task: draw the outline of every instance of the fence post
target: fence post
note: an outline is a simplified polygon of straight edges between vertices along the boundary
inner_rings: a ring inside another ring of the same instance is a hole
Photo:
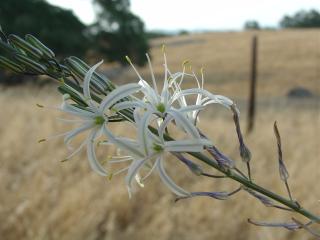
[[[254,126],[255,115],[256,107],[256,91],[257,71],[257,59],[258,39],[256,35],[254,35],[252,39],[251,48],[251,63],[250,84],[250,89],[248,107],[248,114],[247,119],[248,117],[247,132],[248,134],[253,130]]]

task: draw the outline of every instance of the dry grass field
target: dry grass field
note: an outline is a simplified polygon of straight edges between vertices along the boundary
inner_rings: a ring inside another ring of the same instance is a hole
[[[206,198],[195,198],[174,203],[174,197],[160,182],[156,174],[147,180],[146,186],[129,199],[122,175],[116,176],[111,181],[91,172],[84,152],[67,162],[60,162],[68,153],[60,138],[38,145],[37,140],[63,131],[71,127],[55,120],[61,115],[53,110],[36,108],[36,102],[48,106],[54,106],[60,104],[60,97],[53,85],[42,88],[26,87],[0,88],[0,102],[1,106],[0,127],[0,239],[7,240],[23,239],[36,240],[113,240],[131,239],[147,240],[154,239],[165,240],[222,239],[253,240],[257,239],[270,240],[307,240],[315,239],[304,231],[290,232],[284,229],[259,228],[248,224],[247,218],[269,221],[289,220],[291,215],[271,208],[267,208],[243,191],[225,202]],[[295,198],[307,208],[320,215],[320,190],[319,186],[320,172],[319,160],[320,152],[320,105],[318,97],[304,100],[290,100],[285,97],[288,90],[296,86],[302,86],[310,90],[316,95],[320,95],[320,30],[304,30],[283,32],[259,32],[259,56],[258,111],[255,131],[246,138],[253,155],[252,164],[253,179],[258,183],[279,193],[285,194],[285,189],[278,176],[276,146],[272,128],[273,122],[277,119],[283,142],[284,157],[290,173],[289,183]],[[234,98],[242,110],[241,123],[245,128],[246,99],[248,86],[249,63],[251,31],[244,33],[212,33],[178,37],[158,40],[153,42],[152,54],[156,75],[162,77],[160,43],[167,42],[167,48],[169,65],[173,71],[181,70],[181,62],[186,59],[190,59],[195,70],[203,65],[206,69],[206,85],[208,90]],[[223,151],[233,158],[238,160],[237,164],[241,165],[237,150],[237,142],[231,115],[223,108],[215,106],[203,115],[200,125]],[[176,181],[189,190],[209,190],[218,191],[234,189],[238,185],[228,180],[215,180],[189,175],[183,166],[177,165],[175,160],[171,158],[167,160],[169,171]],[[119,83],[131,81],[135,78],[131,71],[126,70],[121,76],[113,80]],[[147,69],[141,69],[143,75],[147,76]],[[119,133],[126,130],[119,128]]]

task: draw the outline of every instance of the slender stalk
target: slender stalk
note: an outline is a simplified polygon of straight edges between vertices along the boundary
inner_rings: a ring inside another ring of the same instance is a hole
[[[221,169],[218,164],[205,155],[201,153],[188,153],[192,156],[196,158],[213,167],[219,171],[225,174],[230,178],[240,183],[245,186],[258,192],[284,205],[292,209],[296,212],[317,223],[320,223],[320,216],[317,216],[313,214],[305,209],[299,206],[294,202],[279,195],[266,189],[235,173],[231,171]]]
[[[320,217],[314,214],[303,208],[295,202],[281,196],[262,187],[254,183],[249,179],[242,176],[229,169],[226,170],[220,167],[217,162],[213,161],[212,159],[205,155],[201,153],[195,152],[189,152],[188,154],[207,164],[226,175],[227,177],[236,181],[240,183],[244,186],[260,193],[284,205],[298,213],[315,222],[320,224]],[[158,131],[152,127],[148,127],[153,133],[158,134]],[[164,135],[165,139],[169,141],[174,139],[167,135]]]

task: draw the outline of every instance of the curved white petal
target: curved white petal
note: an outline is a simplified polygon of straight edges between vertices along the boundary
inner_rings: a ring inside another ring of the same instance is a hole
[[[151,118],[153,113],[151,112],[146,112],[143,116],[139,122],[137,122],[138,126],[138,140],[141,145],[142,145],[141,147],[143,148],[145,155],[149,155],[149,152],[150,140],[148,139],[150,130],[148,128],[150,121]]]
[[[145,97],[153,106],[157,105],[159,101],[160,103],[160,97],[154,89],[144,80],[140,80],[139,83],[142,87],[141,90],[143,93]]]
[[[81,118],[87,119],[91,119],[96,116],[96,113],[86,110],[78,108],[77,107],[67,103],[68,102],[63,102],[61,106],[61,111],[68,113]],[[94,110],[93,108],[92,110]]]
[[[114,104],[120,100],[140,90],[141,88],[142,87],[138,84],[134,83],[129,83],[131,84],[128,84],[118,87],[111,92],[104,98],[99,107],[99,112],[103,112],[104,110],[108,109]]]
[[[97,130],[95,129],[96,130],[92,130],[88,138],[87,149],[87,155],[89,163],[92,169],[100,175],[105,176],[109,175],[108,174],[107,172],[98,160],[97,160],[95,152],[94,139],[96,138]]]
[[[158,161],[157,162],[157,169],[160,177],[164,184],[174,193],[179,196],[184,197],[190,196],[192,194],[180,187],[176,184],[173,181],[167,174],[164,167],[164,161],[162,158]]]
[[[107,136],[109,141],[116,145],[116,146],[122,150],[126,151],[129,154],[135,157],[139,158],[144,157],[144,154],[141,152],[140,147],[138,143],[130,139],[126,138],[122,138],[114,136],[110,130],[105,126],[103,126],[103,133]]]
[[[103,62],[103,60],[101,61],[90,68],[86,74],[84,79],[83,88],[83,94],[85,98],[85,100],[88,100],[88,102],[91,107],[94,106],[94,105],[91,99],[90,90],[90,83],[92,76],[95,71]]]
[[[210,100],[217,101],[217,103],[223,104],[225,106],[229,108],[233,103],[233,101],[226,97],[219,95],[217,95],[213,94],[206,90],[199,88],[193,88],[191,89],[183,90],[177,94],[173,97],[173,102],[184,96],[196,94],[200,94],[210,99]]]
[[[92,122],[88,122],[90,123],[86,123],[75,129],[67,133],[64,138],[64,143],[68,146],[73,138],[80,134],[81,133],[93,127],[94,127],[94,123]]]
[[[142,101],[138,100],[136,101],[126,101],[115,104],[112,108],[113,109],[116,111],[120,111],[126,109],[137,108],[137,107],[141,108],[145,108],[147,107],[145,103]]]
[[[125,179],[127,187],[128,187],[129,193],[130,194],[132,186],[132,182],[135,177],[146,162],[154,156],[148,156],[142,159],[136,160],[133,161],[133,162],[128,170],[128,171],[127,175]]]
[[[202,110],[206,107],[205,106],[197,105],[190,105],[188,106],[182,107],[178,109],[177,110],[177,111],[182,112],[190,112]]]
[[[168,111],[168,114],[172,115],[175,120],[188,134],[194,138],[200,138],[200,135],[198,131],[194,125],[190,122],[188,118],[183,115],[183,114],[178,111],[171,109],[172,110]]]
[[[160,125],[158,130],[159,136],[163,143],[165,141],[164,138],[165,129],[166,129],[169,124],[173,119],[173,116],[169,115],[166,116],[166,117]]]

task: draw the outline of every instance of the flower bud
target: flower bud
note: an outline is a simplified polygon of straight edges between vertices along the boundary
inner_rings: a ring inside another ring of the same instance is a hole
[[[31,71],[32,73],[39,74],[45,74],[47,70],[47,67],[39,63],[34,61],[28,57],[24,55],[20,54],[16,54],[15,56],[14,54],[14,58],[22,64],[27,68],[27,70]]]
[[[17,73],[21,73],[24,72],[24,68],[16,63],[12,61],[5,57],[1,56],[0,57],[0,66],[1,66],[6,69],[8,69]]]
[[[22,50],[29,56],[35,59],[40,59],[43,57],[43,53],[38,49],[36,48],[26,41],[18,36],[11,34],[8,38],[11,44],[12,44],[16,47]]]
[[[35,37],[30,34],[27,34],[25,37],[25,38],[29,43],[42,52],[43,56],[44,57],[50,59],[55,58],[55,55],[52,50],[47,47],[39,40]]]

